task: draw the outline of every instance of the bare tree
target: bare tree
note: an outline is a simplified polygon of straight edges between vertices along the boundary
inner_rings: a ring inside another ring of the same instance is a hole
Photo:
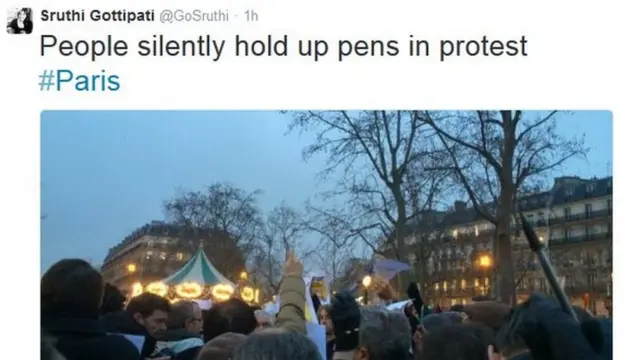
[[[498,297],[505,302],[515,299],[515,280],[511,241],[512,233],[510,222],[514,207],[515,198],[519,188],[552,170],[574,156],[586,153],[583,137],[568,139],[559,135],[556,130],[556,110],[541,115],[537,113],[526,114],[522,111],[496,111],[450,112],[416,111],[414,116],[435,130],[438,138],[447,150],[454,165],[458,179],[478,214],[495,226],[494,249],[495,255],[497,286],[493,287]]]
[[[430,128],[415,113],[404,111],[367,111],[355,112],[341,111],[319,112],[310,111],[294,113],[294,118],[289,130],[315,131],[317,135],[315,143],[304,149],[303,156],[307,159],[318,154],[328,154],[326,166],[321,176],[338,175],[338,187],[331,195],[348,199],[345,208],[333,217],[341,217],[348,213],[346,220],[350,225],[353,234],[371,247],[374,252],[384,249],[391,249],[398,260],[406,262],[408,257],[406,239],[406,223],[418,214],[412,214],[405,189],[403,185],[410,170],[419,162],[424,172],[442,169],[442,152],[430,147],[434,143],[428,133]]]
[[[333,284],[343,273],[348,260],[352,257],[355,250],[355,242],[349,241],[354,235],[345,223],[331,216],[319,216],[319,217],[308,220],[306,225],[309,230],[319,236],[319,249],[314,255],[316,261]],[[311,214],[319,214],[316,211]]]
[[[263,283],[267,285],[271,294],[276,294],[283,275],[285,256],[288,251],[294,251],[299,259],[303,260],[307,259],[314,253],[315,249],[309,242],[305,241],[309,231],[305,220],[300,212],[285,203],[281,203],[267,214],[257,244],[257,249],[252,262],[252,268],[256,275],[260,277]]]
[[[250,257],[255,248],[257,237],[262,226],[261,212],[258,207],[257,198],[259,191],[247,192],[228,183],[216,183],[209,186],[203,191],[180,191],[170,200],[164,202],[165,215],[169,223],[183,228],[186,236],[203,236],[199,238],[215,238],[210,235],[222,234],[231,241],[230,246],[223,248],[226,243],[222,241],[211,241],[203,244],[208,253],[224,253],[224,256],[216,256],[218,271],[228,267],[228,271],[234,273],[242,270],[245,265],[245,259]],[[193,241],[189,241],[192,247],[199,246]]]
[[[440,199],[446,198],[447,193],[453,189],[450,171],[426,172],[426,177],[420,170],[420,166],[414,166],[414,171],[409,171],[404,185],[414,217],[409,223],[410,233],[412,240],[412,252],[415,256],[416,262],[413,268],[423,292],[427,290],[429,279],[429,263],[434,256],[436,251],[442,248],[446,228],[447,212],[438,210]]]

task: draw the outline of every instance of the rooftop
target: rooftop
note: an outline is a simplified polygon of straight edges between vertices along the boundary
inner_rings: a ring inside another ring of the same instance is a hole
[[[612,194],[613,185],[612,182],[612,177],[585,179],[574,177],[565,176],[556,178],[553,187],[549,190],[524,196],[517,200],[517,206],[519,211],[528,212],[546,209],[550,207],[555,207],[590,199],[604,197]],[[463,225],[486,220],[471,206],[467,206],[464,202],[456,202],[456,206],[453,210],[445,212],[436,211],[432,211],[423,215],[422,220],[415,230],[418,231],[422,227],[433,226],[433,222],[447,225],[447,226]]]
[[[193,230],[188,229],[187,227],[154,220],[135,230],[127,236],[119,243],[115,246],[109,249],[108,253],[104,261],[105,264],[109,261],[124,248],[144,236],[168,237],[175,238],[197,235],[210,235],[223,232],[215,229],[206,229],[202,228]]]

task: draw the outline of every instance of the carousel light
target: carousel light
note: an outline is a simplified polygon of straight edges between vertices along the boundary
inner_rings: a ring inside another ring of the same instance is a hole
[[[242,273],[241,271],[240,277],[242,280],[246,280],[248,277],[248,276],[247,272],[243,271]]]
[[[142,285],[138,282],[137,282],[132,285],[131,296],[131,297],[135,297],[138,296],[143,293],[143,289]]]
[[[182,298],[191,299],[197,298],[201,296],[203,292],[203,288],[198,283],[192,282],[186,282],[180,284],[175,287],[176,294]]]
[[[211,291],[213,299],[219,301],[224,301],[230,299],[234,291],[233,287],[227,284],[218,284],[214,286],[213,286]]]
[[[148,292],[159,296],[164,297],[168,294],[168,287],[164,283],[157,281],[159,282],[154,282],[147,285],[146,290]]]
[[[259,289],[255,289],[254,296],[254,301],[255,303],[259,303],[260,299],[260,291]]]
[[[246,302],[252,302],[254,298],[254,292],[252,288],[248,287],[244,287],[242,290],[241,295],[242,299]]]

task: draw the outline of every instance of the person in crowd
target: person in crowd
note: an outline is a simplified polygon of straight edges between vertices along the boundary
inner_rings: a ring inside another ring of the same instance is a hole
[[[126,298],[121,292],[118,288],[106,282],[105,286],[102,306],[100,312],[102,316],[111,313],[119,312],[123,310],[125,306]]]
[[[412,336],[409,322],[403,312],[391,312],[382,307],[373,306],[360,308],[351,294],[343,292],[336,295],[332,300],[330,312],[333,323],[336,340],[333,360],[396,360],[411,359]]]
[[[400,312],[392,312],[383,308],[375,307],[363,307],[361,310],[361,319],[359,333],[358,346],[355,351],[354,359],[363,360],[404,360],[411,359],[412,335],[410,325],[406,317]]]
[[[416,354],[416,360],[500,360],[500,355],[497,353],[491,330],[480,325],[472,324],[456,324],[449,326],[442,326],[435,329],[423,338],[423,342],[421,347],[422,351]]]
[[[99,319],[99,313],[103,296],[104,287],[102,275],[86,261],[79,259],[64,259],[51,266],[41,278],[41,325],[43,330],[55,343],[56,349],[68,360],[137,360],[140,356],[135,346],[124,337],[116,335],[109,335],[101,325]]]
[[[31,19],[31,10],[27,8],[22,8],[17,12],[16,17],[7,24],[7,32],[10,34],[31,34],[33,30],[33,23]]]
[[[233,359],[233,355],[236,349],[243,344],[247,337],[246,335],[234,333],[225,333],[206,343],[198,355],[197,360],[226,360]]]
[[[251,333],[257,328],[258,324],[252,307],[240,299],[232,298],[223,302],[214,305],[204,319],[203,327],[203,331],[204,342],[208,342],[218,336],[225,333],[229,332],[247,335]]]
[[[286,330],[306,334],[306,319],[305,314],[306,302],[305,295],[306,286],[303,277],[304,268],[301,262],[297,258],[295,253],[291,251],[287,255],[284,272],[285,272],[280,288],[280,306],[278,314],[276,316],[276,326]]]
[[[314,292],[311,296],[312,303],[313,305],[313,309],[317,315],[322,305],[321,301],[318,295]]]
[[[421,324],[417,331],[413,335],[413,343],[415,352],[419,352],[422,350],[423,338],[436,328],[449,326],[458,324],[462,324],[466,317],[466,316],[463,312],[448,311],[450,312],[433,313],[426,316],[422,319]]]
[[[167,323],[167,330],[159,334],[157,338],[156,350],[167,348],[171,349],[172,353],[176,354],[175,360],[194,360],[204,344],[201,336],[203,319],[201,307],[195,302],[184,300],[172,304]]]
[[[424,302],[420,293],[420,291],[416,283],[412,281],[409,285],[407,289],[407,294],[408,298],[412,300],[412,303],[417,313],[419,319],[424,316]]]
[[[517,341],[521,341],[527,346],[530,356],[533,360],[593,360],[600,359],[604,357],[596,351],[583,332],[583,328],[568,314],[563,311],[555,302],[540,294],[534,294],[524,302],[515,307],[508,317],[504,325],[497,334],[497,343],[500,348],[510,348]]]
[[[247,338],[234,352],[233,360],[292,360],[296,359],[313,360],[321,360],[322,357],[315,343],[308,338],[304,333],[297,331],[292,331],[286,328],[283,327],[279,328],[271,328],[255,332],[247,337]]]
[[[275,325],[275,315],[267,312],[268,311],[262,310],[255,310],[254,312],[256,320],[258,324],[257,330],[258,329],[262,329],[269,328]]]
[[[171,308],[169,301],[164,298],[154,294],[145,292],[131,299],[124,311],[108,314],[101,319],[106,329],[113,333],[132,335],[144,337],[144,343],[142,347],[141,354],[143,359],[150,357],[156,351],[156,337],[166,331],[168,318]]]
[[[299,359],[320,360],[322,357],[317,347],[306,335],[306,322],[304,309],[306,305],[305,296],[305,284],[302,276],[304,269],[302,264],[297,258],[293,252],[288,252],[285,266],[285,275],[280,287],[280,308],[275,320],[276,326],[253,332],[236,350],[233,359],[238,360],[252,360]]]
[[[332,359],[335,345],[335,338],[333,330],[333,323],[329,314],[330,305],[324,305],[319,308],[318,316],[320,324],[325,327],[326,338],[327,344],[326,349],[327,359]]]
[[[332,320],[334,332],[335,342],[333,360],[353,360],[354,353],[358,346],[361,317],[360,307],[350,292],[344,291],[333,296],[331,300],[331,305],[329,309],[329,314]]]

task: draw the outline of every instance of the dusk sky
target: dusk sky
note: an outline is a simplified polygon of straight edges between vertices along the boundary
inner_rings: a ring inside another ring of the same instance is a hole
[[[172,197],[178,189],[199,190],[214,182],[229,182],[248,191],[259,189],[264,191],[260,198],[261,207],[266,211],[284,201],[293,206],[302,206],[305,200],[315,195],[320,185],[314,175],[323,168],[324,159],[315,158],[305,164],[301,157],[301,149],[313,141],[312,133],[301,137],[297,133],[284,136],[291,116],[274,112],[231,112],[213,111],[191,112],[180,111],[110,112],[76,111],[72,112],[46,112],[42,114],[41,139],[42,214],[47,216],[42,222],[42,245],[41,272],[63,257],[85,258],[98,265],[102,262],[108,250],[137,228],[153,220],[163,220],[162,202]],[[591,150],[587,159],[574,159],[563,165],[562,174],[587,177],[612,175],[612,121],[610,112],[576,112],[558,119],[561,134],[569,136],[585,132],[587,145]]]

